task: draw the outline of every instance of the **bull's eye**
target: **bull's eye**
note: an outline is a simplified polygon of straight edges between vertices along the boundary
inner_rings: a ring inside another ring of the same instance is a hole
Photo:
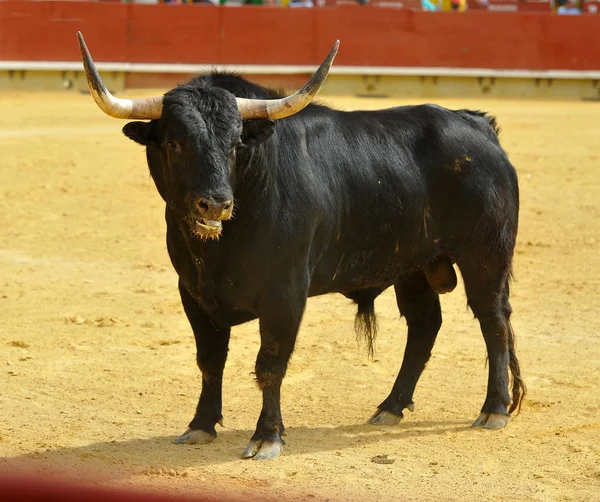
[[[166,143],[168,150],[172,152],[176,152],[179,151],[179,147],[178,143],[172,140],[168,140]]]

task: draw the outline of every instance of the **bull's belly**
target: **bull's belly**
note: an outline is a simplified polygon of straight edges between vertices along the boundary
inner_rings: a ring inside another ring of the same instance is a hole
[[[402,259],[395,255],[385,256],[365,252],[349,257],[342,255],[334,267],[331,261],[318,264],[313,273],[308,296],[313,296],[335,292],[344,294],[366,289],[386,289],[403,277],[413,273],[435,256],[434,252],[429,253],[408,259]]]

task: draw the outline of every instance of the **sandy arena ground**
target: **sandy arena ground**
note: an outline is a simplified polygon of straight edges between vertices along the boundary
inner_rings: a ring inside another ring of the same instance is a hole
[[[380,330],[374,363],[354,338],[352,305],[340,295],[310,299],[283,392],[283,411],[288,433],[283,457],[273,461],[241,460],[240,455],[252,433],[260,410],[260,396],[251,376],[258,347],[257,323],[234,328],[224,387],[225,426],[214,443],[202,447],[172,444],[192,417],[200,387],[192,334],[179,302],[176,276],[167,258],[162,203],[148,174],[143,149],[119,133],[125,122],[104,117],[87,94],[2,93],[0,101],[0,472],[70,477],[103,485],[184,493],[207,493],[216,488],[263,499],[465,501],[498,500],[541,501],[600,501],[600,271],[598,251],[600,240],[600,103],[438,100],[444,106],[481,108],[496,114],[502,127],[501,141],[519,171],[522,207],[512,297],[517,347],[529,393],[521,413],[502,431],[471,430],[469,425],[478,415],[486,390],[485,346],[476,321],[466,309],[462,285],[442,299],[444,322],[431,360],[416,390],[416,409],[396,428],[377,428],[365,422],[390,389],[400,364],[405,341],[405,321],[399,319],[391,289],[377,300]],[[405,103],[396,100],[339,98],[328,101],[342,108],[375,108]],[[384,454],[394,463],[373,463],[372,458]]]

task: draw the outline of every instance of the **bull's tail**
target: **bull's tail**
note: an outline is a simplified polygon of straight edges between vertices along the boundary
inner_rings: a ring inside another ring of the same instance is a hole
[[[520,365],[516,355],[515,344],[515,335],[510,321],[510,317],[512,310],[508,301],[510,293],[510,282],[513,277],[512,269],[511,269],[506,280],[505,287],[505,297],[506,303],[505,310],[506,322],[508,337],[509,363],[509,370],[511,374],[512,382],[512,403],[509,410],[509,414],[517,409],[517,414],[520,412],[523,399],[527,392],[526,386],[521,376]]]
[[[370,358],[374,358],[374,343],[377,335],[378,327],[377,319],[374,307],[374,301],[381,291],[367,290],[362,290],[349,295],[357,305],[357,311],[355,319],[355,331],[359,344],[363,339],[367,346],[368,354]]]
[[[510,320],[507,320],[508,338],[509,362],[509,368],[512,379],[512,404],[509,410],[509,414],[516,410],[517,410],[517,414],[520,412],[523,399],[527,393],[527,389],[521,375],[519,362],[516,355],[515,346],[515,337]]]
[[[497,139],[500,133],[500,128],[496,118],[486,112],[478,110],[473,110],[461,109],[456,111],[464,118],[470,121],[474,125],[487,133],[490,138]]]

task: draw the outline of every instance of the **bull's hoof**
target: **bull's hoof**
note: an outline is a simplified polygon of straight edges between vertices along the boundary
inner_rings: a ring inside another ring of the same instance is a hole
[[[252,440],[244,451],[242,455],[243,458],[252,458],[256,460],[262,460],[276,458],[281,454],[283,447],[281,442],[264,441],[260,439],[258,440]]]
[[[368,423],[372,425],[389,426],[393,426],[398,424],[402,420],[403,416],[394,413],[389,411],[377,409],[374,415],[369,419]]]
[[[197,430],[189,429],[184,433],[176,438],[174,442],[178,444],[187,444],[191,445],[196,444],[207,444],[212,442],[216,437],[207,432],[202,430]]]
[[[496,430],[504,428],[508,424],[510,417],[509,415],[493,413],[489,414],[485,413],[481,413],[479,417],[473,422],[472,427],[478,427],[482,426],[483,429],[492,430]]]

